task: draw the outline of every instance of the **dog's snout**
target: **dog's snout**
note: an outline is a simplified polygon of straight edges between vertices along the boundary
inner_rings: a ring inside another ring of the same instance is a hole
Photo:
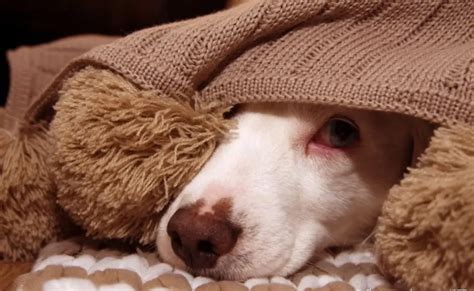
[[[228,221],[228,219],[211,213],[200,214],[193,208],[184,208],[178,210],[171,218],[168,224],[167,229],[168,235],[170,236],[172,248],[176,255],[182,259],[188,267],[195,269],[211,268],[215,266],[219,257],[230,252],[234,248],[241,230]]]

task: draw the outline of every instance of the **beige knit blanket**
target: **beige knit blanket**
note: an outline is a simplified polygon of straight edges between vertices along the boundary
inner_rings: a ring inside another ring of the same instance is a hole
[[[159,176],[143,175],[144,183],[126,183],[128,178],[115,165],[126,165],[142,175],[142,170],[126,162],[131,152],[116,144],[125,141],[142,149],[141,140],[129,140],[137,135],[132,125],[117,138],[116,133],[106,129],[128,114],[103,118],[99,110],[146,110],[151,103],[158,112],[166,114],[166,100],[174,100],[187,110],[182,119],[200,114],[210,119],[212,109],[245,102],[278,101],[322,103],[403,113],[438,123],[442,126],[419,170],[414,169],[400,185],[393,188],[385,205],[377,233],[378,252],[390,273],[410,286],[455,288],[472,285],[474,270],[472,263],[472,187],[472,127],[474,123],[474,45],[472,25],[474,21],[474,1],[417,1],[260,0],[247,3],[225,11],[195,19],[146,29],[93,49],[70,62],[28,109],[19,104],[24,117],[9,118],[12,114],[5,114],[1,125],[11,133],[0,146],[6,170],[2,176],[2,206],[9,212],[0,216],[9,222],[0,225],[15,235],[0,237],[2,251],[13,257],[31,257],[43,242],[52,240],[61,235],[64,211],[93,236],[125,239],[152,244],[159,215],[142,209],[162,209],[178,191],[186,179],[174,172]],[[12,188],[18,196],[33,198],[35,211],[25,211],[24,200],[11,198]],[[116,164],[108,163],[108,155],[95,155],[83,144],[106,153],[115,152]],[[104,169],[117,174],[110,181],[101,175]],[[167,139],[160,135],[158,139],[145,143],[154,146]],[[153,191],[141,191],[140,185],[152,185]],[[56,168],[47,168],[50,157],[54,157]],[[145,107],[126,107],[138,100]],[[22,172],[21,181],[14,171],[18,164]],[[87,104],[88,114],[75,114]],[[27,241],[24,233],[14,231],[29,228]],[[160,155],[159,162],[173,160]],[[117,98],[127,101],[117,107]],[[82,128],[84,122],[89,122],[87,131]],[[34,168],[27,163],[32,155]],[[122,212],[125,202],[128,214]],[[92,162],[102,167],[87,166]],[[50,180],[53,170],[56,180]],[[23,130],[16,133],[19,124]],[[34,213],[42,215],[39,221]]]
[[[84,35],[65,38],[60,40],[45,44],[31,47],[25,46],[7,52],[7,57],[10,69],[10,86],[5,107],[0,108],[0,128],[15,132],[25,113],[32,102],[36,100],[51,82],[58,73],[74,58],[97,46],[111,42],[117,38],[115,37],[98,35]]]
[[[348,249],[334,253],[326,253],[313,260],[307,267],[287,278],[276,276],[264,278],[250,278],[243,282],[231,281],[217,281],[211,278],[203,277],[195,277],[185,271],[177,269],[165,263],[160,262],[155,253],[147,253],[137,249],[137,253],[129,253],[109,248],[100,248],[98,243],[81,239],[72,239],[66,241],[51,243],[42,250],[31,272],[21,276],[16,280],[13,290],[21,291],[52,290],[70,291],[81,290],[180,290],[212,291],[216,290],[227,291],[243,291],[247,290],[258,291],[284,291],[307,290],[320,291],[389,290],[393,288],[380,272],[376,264],[376,259],[371,247],[367,246],[356,249]]]
[[[98,47],[72,62],[29,112],[30,121],[40,119],[58,98],[56,92],[67,77],[87,66],[106,68],[118,73],[142,89],[150,90],[169,97],[181,96],[199,108],[206,108],[253,101],[282,101],[319,102],[403,113],[442,123],[474,124],[473,95],[473,35],[472,30],[474,2],[467,0],[406,1],[400,0],[383,1],[293,0],[261,0],[248,2],[227,10],[192,20],[144,29],[107,45]]]

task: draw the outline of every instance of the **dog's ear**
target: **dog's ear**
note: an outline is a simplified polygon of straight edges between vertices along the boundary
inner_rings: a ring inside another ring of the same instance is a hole
[[[433,132],[436,127],[435,125],[424,120],[418,119],[414,119],[411,132],[411,159],[409,165],[411,167],[415,167],[418,161],[419,156],[423,153],[428,146],[430,142]]]

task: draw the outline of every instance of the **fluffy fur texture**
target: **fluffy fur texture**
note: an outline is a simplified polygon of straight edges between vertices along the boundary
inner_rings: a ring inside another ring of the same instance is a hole
[[[430,124],[403,115],[328,106],[317,106],[309,104],[272,103],[257,103],[240,106],[236,115],[237,127],[226,138],[203,168],[183,190],[161,219],[157,246],[161,257],[166,261],[183,268],[187,268],[173,251],[167,229],[170,219],[178,209],[193,208],[199,203],[199,216],[195,217],[195,221],[205,213],[215,214],[214,207],[227,200],[231,206],[228,222],[239,227],[242,232],[231,252],[220,257],[216,266],[210,269],[191,268],[192,272],[224,279],[240,280],[253,276],[288,275],[299,269],[316,253],[329,246],[353,245],[367,237],[373,227],[389,189],[402,178],[403,173],[412,160],[413,138],[416,132],[423,132],[424,140],[429,140],[432,130]],[[321,139],[328,121],[334,117],[351,119],[357,127],[361,138],[348,148],[332,148],[323,144]],[[183,235],[190,235],[199,229],[189,228]]]
[[[212,112],[198,112],[184,102],[179,102],[175,99],[157,98],[155,94],[138,89],[117,75],[105,70],[86,69],[64,84],[60,99],[56,106],[57,113],[51,127],[51,133],[55,139],[54,162],[53,167],[58,189],[58,203],[65,209],[75,222],[86,230],[88,235],[100,238],[114,238],[127,239],[145,244],[153,243],[163,208],[175,197],[179,190],[201,167],[215,149],[218,138],[229,129],[230,122],[222,119],[223,109]]]
[[[472,288],[474,284],[474,149],[474,127],[458,125],[439,128],[436,132],[429,147],[416,168],[411,169],[399,186],[394,187],[384,205],[383,213],[376,235],[377,249],[384,265],[389,272],[409,285],[426,290],[437,290],[454,288]]]
[[[0,222],[0,259],[32,260],[36,252],[46,243],[52,239],[67,235],[68,221],[56,202],[56,187],[51,176],[48,161],[52,151],[52,141],[49,137],[45,124],[40,124],[33,126],[21,126],[15,137],[4,131],[0,131],[0,211],[1,215]]]

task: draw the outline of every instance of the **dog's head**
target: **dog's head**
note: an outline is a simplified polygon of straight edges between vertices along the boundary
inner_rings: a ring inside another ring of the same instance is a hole
[[[406,168],[426,145],[432,130],[430,125],[417,119],[395,114],[328,106],[262,103],[242,106],[233,118],[237,120],[237,129],[229,134],[227,139],[221,143],[211,158],[171,205],[161,220],[157,242],[158,251],[165,261],[198,274],[228,279],[244,279],[249,277],[275,275],[287,275],[301,267],[317,252],[327,247],[353,244],[367,236],[374,224],[390,187],[400,180]]]

